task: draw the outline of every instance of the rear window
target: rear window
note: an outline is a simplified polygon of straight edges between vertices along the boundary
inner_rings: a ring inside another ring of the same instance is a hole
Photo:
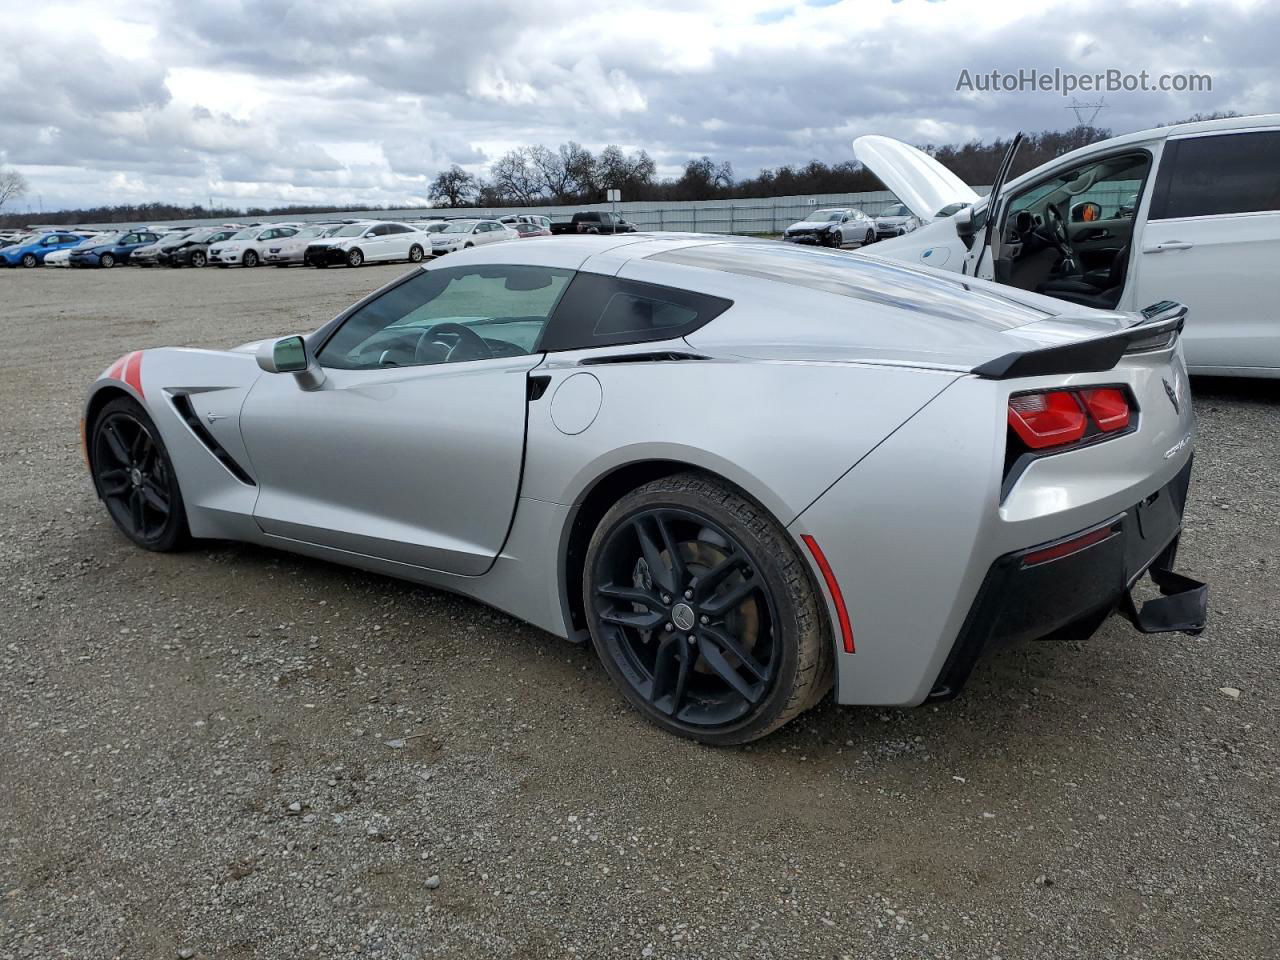
[[[1280,210],[1280,131],[1260,131],[1188,138],[1168,141],[1159,169],[1149,219],[1155,220]]]

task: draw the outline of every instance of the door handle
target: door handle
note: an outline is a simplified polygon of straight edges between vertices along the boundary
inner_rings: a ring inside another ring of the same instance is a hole
[[[1172,240],[1143,246],[1143,253],[1156,253],[1174,250],[1183,250],[1190,249],[1195,245],[1190,242]]]

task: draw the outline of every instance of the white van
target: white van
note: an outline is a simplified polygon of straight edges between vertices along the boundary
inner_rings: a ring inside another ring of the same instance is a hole
[[[987,222],[992,198],[981,198],[937,161],[915,148],[887,137],[865,136],[854,141],[855,155],[927,225],[907,235],[878,243],[868,255],[911,262],[989,279],[1091,307],[1132,312],[1166,299],[1185,303],[1190,311],[1182,340],[1191,373],[1280,378],[1280,113],[1182,124],[1125,135],[1081,148],[1001,185],[1001,174],[993,186],[995,218]],[[1001,169],[1007,171],[1019,137]],[[961,203],[960,212],[938,218]]]

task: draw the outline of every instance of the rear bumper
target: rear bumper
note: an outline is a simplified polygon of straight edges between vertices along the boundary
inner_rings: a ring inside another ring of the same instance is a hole
[[[1195,581],[1167,577],[1175,557],[1191,473],[1191,461],[1164,487],[1117,516],[1068,536],[1003,555],[991,565],[928,699],[937,701],[957,696],[981,654],[1013,643],[1044,638],[1082,639],[1093,633],[1110,614],[1120,609],[1144,632],[1198,632],[1204,625],[1208,588]],[[1178,597],[1177,603],[1153,601],[1141,610],[1130,600],[1130,589],[1149,570],[1168,597]]]

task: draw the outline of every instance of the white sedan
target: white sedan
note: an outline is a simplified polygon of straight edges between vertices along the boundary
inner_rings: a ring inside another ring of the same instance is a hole
[[[264,260],[271,242],[293,236],[300,230],[299,224],[262,224],[240,230],[227,240],[210,247],[208,253],[208,262],[219,267],[226,267],[238,264],[247,268],[256,267]]]
[[[432,255],[437,256],[489,243],[517,238],[518,234],[497,220],[456,220],[451,222],[441,231],[431,237]]]
[[[364,221],[345,225],[327,236],[313,239],[306,248],[303,258],[305,264],[320,267],[332,265],[360,266],[367,262],[407,261],[415,263],[423,261],[430,241],[428,235],[410,225],[398,222]]]
[[[783,239],[789,242],[829,246],[838,248],[850,243],[856,243],[863,246],[873,243],[876,238],[876,225],[874,220],[858,208],[834,208],[817,210],[790,226],[783,232]]]

